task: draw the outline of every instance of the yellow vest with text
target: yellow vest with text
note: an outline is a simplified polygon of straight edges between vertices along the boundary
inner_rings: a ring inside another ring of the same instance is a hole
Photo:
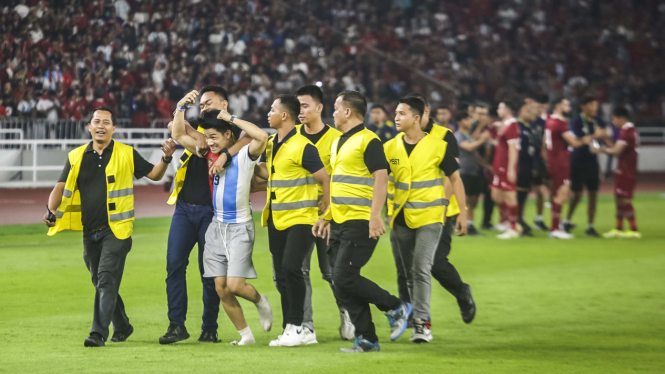
[[[332,144],[335,139],[339,138],[342,134],[340,131],[334,128],[330,127],[326,133],[318,140],[315,146],[318,150],[321,160],[329,176],[331,174],[332,170],[330,162]],[[323,194],[322,187],[318,184],[318,197],[321,198]],[[300,134],[302,130],[302,124],[296,126],[297,132]]]
[[[134,168],[133,147],[115,141],[110,160],[105,170],[107,187],[107,210],[109,226],[118,239],[127,239],[132,235],[134,219],[134,199],[133,188]],[[68,156],[71,167],[65,186],[60,206],[56,210],[56,224],[48,230],[49,237],[64,230],[82,231],[80,191],[77,186],[77,181],[84,153],[88,146],[87,144],[70,151]]]
[[[305,146],[312,143],[302,135],[296,133],[283,144],[279,148],[273,159],[273,140],[278,134],[271,135],[266,148],[266,161],[269,177],[267,184],[267,199],[262,215],[262,225],[266,227],[271,212],[274,226],[279,230],[283,230],[298,224],[314,225],[318,217],[318,209],[317,188],[318,184],[311,173],[302,167],[302,159]],[[270,198],[274,194],[275,199]]]
[[[176,173],[174,182],[175,184],[174,189],[167,202],[168,205],[173,205],[177,202],[179,194],[183,186],[189,161],[193,154],[189,151],[185,150],[179,160],[180,164],[178,169]],[[204,129],[198,126],[197,131],[203,134]]]
[[[346,140],[338,151],[338,145],[340,138],[335,139],[332,144],[330,163],[332,168],[331,181],[331,195],[330,214],[325,218],[331,218],[337,223],[342,223],[351,220],[370,220],[374,186],[374,178],[367,168],[364,159],[364,153],[371,140],[379,138],[375,133],[367,129],[363,129]]]
[[[455,195],[451,195],[450,198],[449,205],[447,211],[447,217],[455,216],[460,213],[459,206]],[[448,128],[435,124],[433,124],[430,134],[435,136],[435,137],[444,140],[446,133],[450,131]]]
[[[387,203],[393,207],[390,225],[392,227],[396,216],[403,210],[405,221],[408,227],[415,229],[427,225],[437,223],[444,223],[444,211],[449,202],[444,197],[444,183],[445,177],[440,165],[443,160],[447,144],[433,135],[427,135],[420,140],[414,148],[410,155],[408,155],[403,142],[404,133],[400,133],[393,139],[384,144],[384,149],[391,166],[391,174],[388,181],[392,186],[393,194]]]

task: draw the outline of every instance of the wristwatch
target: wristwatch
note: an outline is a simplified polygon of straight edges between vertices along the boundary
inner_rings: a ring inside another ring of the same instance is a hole
[[[172,156],[168,157],[168,162],[167,159],[164,157],[166,156],[162,156],[161,160],[163,160],[161,161],[167,164],[170,164],[173,158]]]
[[[232,126],[234,123],[234,119],[235,121],[236,117],[235,115],[231,115],[229,122]]]
[[[225,162],[224,168],[226,168],[232,161],[232,157],[226,148],[223,149],[219,152],[222,153],[226,154],[227,158],[226,163]]]

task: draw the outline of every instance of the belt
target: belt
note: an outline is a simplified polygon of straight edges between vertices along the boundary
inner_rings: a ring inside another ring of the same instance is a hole
[[[109,227],[108,224],[103,224],[90,228],[86,227],[86,230],[90,232],[96,232],[100,231]]]

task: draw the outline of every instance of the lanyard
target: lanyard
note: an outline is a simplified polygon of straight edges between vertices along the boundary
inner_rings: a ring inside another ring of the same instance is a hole
[[[580,117],[583,123],[583,129],[584,135],[590,135],[589,132],[588,126],[589,124],[582,113],[581,112]],[[595,128],[597,125],[595,118],[594,118],[591,123],[591,132],[595,132]]]

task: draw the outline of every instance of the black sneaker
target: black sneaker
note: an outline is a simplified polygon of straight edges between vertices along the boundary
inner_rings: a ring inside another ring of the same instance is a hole
[[[493,229],[493,225],[492,224],[488,222],[484,222],[481,227],[481,229],[486,230],[491,230]]]
[[[159,344],[170,344],[184,340],[188,339],[190,336],[185,327],[183,326],[171,324],[168,329],[165,335],[159,338]]]
[[[125,342],[130,335],[134,332],[134,327],[130,324],[128,328],[123,331],[115,331],[110,341],[113,342]]]
[[[470,225],[469,227],[468,225],[467,235],[472,236],[482,236],[482,234],[476,229],[474,225]]]
[[[467,324],[471,323],[475,317],[476,311],[476,307],[475,302],[472,295],[471,288],[468,284],[466,284],[461,298],[457,299],[463,321]]]
[[[542,231],[548,232],[549,230],[549,229],[545,223],[541,220],[538,220],[534,221],[534,226],[538,229]]]
[[[101,334],[94,332],[90,334],[90,336],[85,339],[84,344],[85,347],[105,347],[105,340]]]
[[[216,331],[202,331],[202,332],[198,340],[198,342],[217,343],[221,341],[219,339],[218,341],[218,336]]]
[[[600,237],[599,233],[592,227],[589,227],[585,232],[586,236],[591,237]]]
[[[563,229],[565,232],[570,233],[571,233],[571,231],[575,229],[576,225],[572,223],[568,222],[564,222],[566,223],[562,223]]]

